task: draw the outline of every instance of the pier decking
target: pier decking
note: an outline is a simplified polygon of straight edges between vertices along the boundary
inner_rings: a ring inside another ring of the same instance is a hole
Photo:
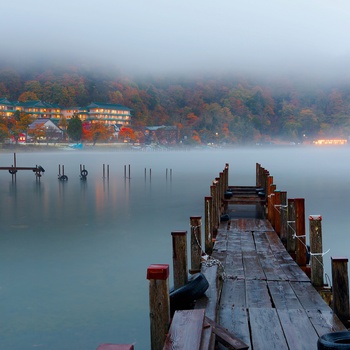
[[[308,277],[292,258],[288,252],[268,220],[262,217],[262,211],[259,207],[262,202],[261,196],[258,195],[255,187],[241,187],[237,191],[232,187],[232,197],[226,201],[226,213],[230,216],[230,220],[220,223],[215,243],[213,249],[212,257],[221,262],[224,274],[218,290],[209,290],[205,305],[209,314],[213,317],[216,309],[217,314],[216,322],[247,344],[250,349],[317,349],[317,341],[320,336],[326,333],[345,330],[346,328],[313,286]],[[212,268],[204,265],[202,269],[207,276],[213,280]],[[247,210],[236,204],[249,204],[253,206],[247,216]],[[196,307],[200,308],[204,306],[200,301]]]

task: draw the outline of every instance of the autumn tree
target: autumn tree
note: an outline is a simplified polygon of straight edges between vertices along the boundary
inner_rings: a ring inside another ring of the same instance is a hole
[[[70,139],[74,141],[80,141],[82,137],[83,129],[82,122],[80,118],[76,115],[74,115],[69,121],[67,129],[67,132]]]
[[[38,100],[38,99],[37,95],[33,92],[29,91],[25,91],[27,92],[24,92],[19,96],[18,101],[23,102],[31,101],[34,100]]]
[[[114,132],[114,128],[111,126],[105,125],[104,123],[100,122],[95,122],[91,124],[89,128],[85,129],[83,134],[85,139],[88,141],[92,141],[94,146],[98,141],[103,142],[105,142],[109,140],[113,137]]]
[[[37,125],[33,128],[28,131],[28,135],[29,135],[33,138],[34,142],[41,142],[39,141],[46,137],[46,132],[45,128],[43,124],[39,124],[41,125]]]
[[[132,128],[126,127],[122,127],[118,135],[118,139],[121,141],[127,140],[134,141],[136,140],[136,136],[134,130]]]
[[[31,124],[33,120],[32,116],[24,112],[17,110],[14,114],[13,116],[8,119],[8,128],[11,135],[14,139],[17,145],[19,137],[22,133],[26,133],[29,125]]]

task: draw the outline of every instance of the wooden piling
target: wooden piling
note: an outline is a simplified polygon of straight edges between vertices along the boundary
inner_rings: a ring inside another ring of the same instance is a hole
[[[348,268],[348,258],[342,257],[331,257],[332,265],[332,277],[333,299],[333,309],[335,313],[345,325],[349,325],[349,291]]]
[[[290,255],[295,259],[295,251],[296,247],[295,236],[295,200],[293,199],[288,199],[288,221],[287,242],[287,250]]]
[[[280,192],[281,191],[277,190],[275,191],[274,192],[274,216],[273,214],[274,221],[274,225],[275,231],[280,237],[281,225],[281,217],[280,219],[281,213],[281,207]]]
[[[299,266],[304,267],[306,266],[306,247],[305,224],[305,198],[295,198],[295,217],[296,239],[296,262]]]
[[[211,219],[212,201],[212,197],[210,196],[206,196],[205,199],[205,230],[204,234],[205,240],[205,251],[208,255],[212,253],[213,244],[212,239],[212,235],[213,229]]]
[[[274,192],[276,189],[276,185],[274,184],[270,184],[269,188],[268,186],[267,199],[267,208],[268,212],[267,214],[268,220],[272,223],[274,211]]]
[[[174,286],[174,289],[177,289],[186,284],[188,280],[187,254],[187,231],[175,231],[171,232],[172,237],[173,259]]]
[[[210,187],[210,194],[212,198],[212,208],[211,212],[212,216],[212,221],[211,219],[213,229],[218,227],[218,216],[217,205],[216,192],[216,188],[214,180],[213,183]]]
[[[165,264],[152,264],[147,270],[147,278],[149,281],[150,325],[151,341],[151,350],[162,350],[169,327],[170,323],[170,313],[169,290],[169,265]]]
[[[285,191],[281,191],[280,194],[280,236],[281,240],[285,247],[287,246],[287,240],[288,224],[288,220],[287,201],[287,192]]]
[[[201,216],[192,216],[191,218],[190,216],[191,236],[191,266],[190,273],[192,274],[200,272],[201,266],[201,257],[202,253],[201,242]]]
[[[309,223],[310,245],[310,254],[311,276],[311,281],[314,286],[320,288],[324,286],[324,282],[323,278],[324,272],[323,259],[322,252],[323,254],[322,239],[322,225],[321,227],[322,215],[309,215]]]

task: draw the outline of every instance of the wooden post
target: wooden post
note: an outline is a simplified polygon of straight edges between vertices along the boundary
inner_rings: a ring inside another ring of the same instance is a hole
[[[274,212],[275,194],[276,186],[275,184],[271,184],[270,186],[268,200],[268,218],[273,227],[274,227]]]
[[[169,265],[165,264],[152,264],[147,270],[147,278],[149,281],[149,291],[150,313],[151,350],[162,350],[168,329],[170,324],[170,312],[169,289]]]
[[[207,254],[211,254],[212,252],[213,245],[212,240],[212,234],[213,230],[211,218],[212,218],[211,209],[212,211],[212,197],[210,196],[206,196],[205,199],[205,251]]]
[[[191,236],[191,266],[190,273],[192,274],[200,272],[201,266],[201,255],[202,251],[201,246],[201,216],[192,216],[191,218],[190,216]]]
[[[324,285],[323,277],[324,273],[323,260],[322,252],[323,254],[322,241],[322,229],[321,225],[322,217],[321,215],[309,215],[309,223],[310,245],[310,254],[311,276],[311,280],[312,284],[316,287],[323,287]]]
[[[281,223],[280,217],[281,211],[280,196],[280,192],[281,191],[277,190],[275,191],[274,192],[275,196],[274,197],[274,212],[273,216],[275,232],[280,236],[280,232],[281,228],[280,229]]]
[[[335,313],[346,326],[348,325],[349,321],[349,292],[348,269],[348,259],[345,257],[332,257],[332,277],[333,299],[333,309]]]
[[[287,250],[290,255],[295,259],[295,247],[296,245],[294,235],[295,237],[295,200],[293,199],[288,199],[288,221],[287,242]]]
[[[172,238],[173,256],[173,262],[174,284],[174,289],[177,289],[186,284],[188,280],[187,256],[187,231],[171,231]]]
[[[260,169],[261,167],[259,163],[256,163],[256,187],[261,187],[262,185],[260,179],[261,181],[260,176]]]
[[[281,240],[285,247],[287,246],[287,240],[288,224],[288,220],[287,201],[287,192],[285,191],[281,191],[280,194],[280,201],[281,205],[280,216],[280,236]]]
[[[226,173],[226,190],[228,189],[229,185],[229,163],[226,163],[225,167]]]
[[[103,164],[103,180],[105,177],[105,164]]]
[[[126,165],[124,165],[124,179],[126,179],[127,178]]]
[[[107,179],[109,179],[109,163],[107,166]]]
[[[306,247],[305,224],[305,202],[304,198],[295,198],[295,211],[296,215],[295,217],[296,239],[296,262],[299,266],[304,267],[306,266]]]
[[[213,180],[213,185],[210,186],[210,192],[212,199],[212,222],[211,220],[213,229],[216,229],[218,226],[218,217],[217,208],[216,203],[217,205],[216,194],[216,187]]]

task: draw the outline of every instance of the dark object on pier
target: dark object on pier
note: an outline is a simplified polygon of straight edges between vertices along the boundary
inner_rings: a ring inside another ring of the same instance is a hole
[[[230,216],[228,214],[224,214],[220,216],[220,222],[230,221],[228,220],[230,220]]]
[[[318,340],[317,345],[317,349],[319,350],[344,349],[350,349],[350,332],[348,331],[342,331],[338,332],[334,332],[325,334],[321,336]]]
[[[209,284],[206,278],[201,272],[190,277],[188,283],[181,287],[175,290],[171,290],[169,295],[170,299],[170,310],[172,316],[176,310],[188,310],[193,308],[196,300],[203,296],[206,291],[209,287]]]
[[[68,181],[68,176],[66,175],[62,175],[58,177],[60,181]]]
[[[233,192],[231,191],[226,191],[224,194],[224,198],[226,199],[230,199],[233,195]]]

